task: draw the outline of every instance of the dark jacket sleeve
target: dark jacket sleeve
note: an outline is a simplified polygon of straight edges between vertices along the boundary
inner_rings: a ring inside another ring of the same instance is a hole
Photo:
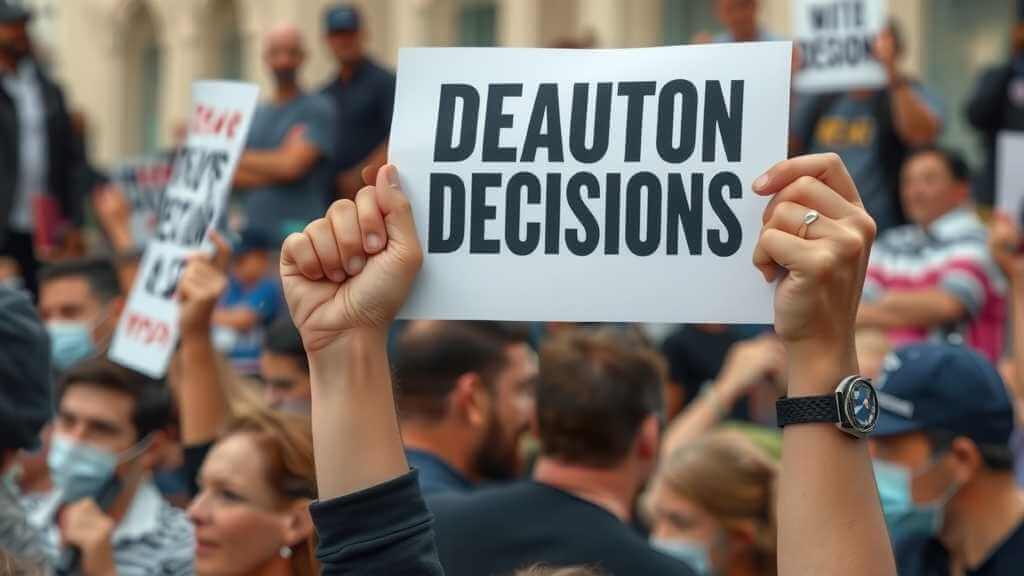
[[[989,69],[982,74],[966,106],[966,115],[968,120],[976,129],[987,132],[995,131],[999,129],[1000,120],[1004,106],[1009,82],[1012,75],[1012,69],[1008,65]]]
[[[405,576],[443,576],[432,526],[433,519],[420,493],[416,470],[405,475],[354,494],[311,504],[310,511],[319,536],[317,554],[324,575]]]
[[[183,464],[189,495],[194,498],[198,493],[198,486],[197,481],[200,470],[209,452],[213,445],[213,442],[184,446],[183,453]]]

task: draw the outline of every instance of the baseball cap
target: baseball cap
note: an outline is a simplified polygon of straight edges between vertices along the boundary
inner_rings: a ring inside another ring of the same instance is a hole
[[[1002,378],[988,360],[966,347],[944,343],[924,343],[908,346],[890,354],[884,361],[883,372],[875,384],[878,393],[879,415],[874,436],[883,437],[918,431],[936,431],[969,438],[979,445],[1007,446],[1014,427],[1013,408]]]
[[[359,12],[355,7],[348,5],[338,5],[329,8],[325,11],[324,20],[325,29],[327,33],[342,32],[349,32],[358,31],[361,26],[361,18]]]
[[[0,22],[5,24],[26,22],[32,19],[32,12],[19,0],[0,0]]]
[[[35,310],[28,295],[23,291],[0,287],[0,450],[33,448],[37,445],[39,432],[52,415],[52,399],[53,378],[50,366],[50,343],[46,330]]]

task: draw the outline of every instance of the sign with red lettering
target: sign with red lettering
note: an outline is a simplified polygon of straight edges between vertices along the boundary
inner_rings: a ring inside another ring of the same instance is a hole
[[[772,322],[772,289],[751,263],[767,200],[751,192],[753,179],[786,156],[792,45],[788,41],[614,50],[415,48],[401,50],[395,115],[389,150],[411,202],[425,254],[422,272],[402,313],[406,318],[557,321],[653,322]]]
[[[155,378],[164,376],[178,339],[178,307],[176,299],[177,282],[188,256],[198,250],[207,249],[207,235],[220,219],[225,210],[233,176],[244,145],[257,101],[258,89],[253,85],[220,81],[195,83],[192,90],[193,106],[186,143],[176,153],[165,191],[160,202],[152,237],[141,260],[135,283],[111,345],[109,357],[114,361]]]

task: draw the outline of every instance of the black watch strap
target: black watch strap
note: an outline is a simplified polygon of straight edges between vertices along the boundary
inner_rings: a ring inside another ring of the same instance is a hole
[[[777,423],[780,428],[793,424],[818,423],[830,423],[835,424],[840,422],[840,417],[837,406],[835,395],[799,397],[792,398],[784,397],[776,401],[777,417]]]

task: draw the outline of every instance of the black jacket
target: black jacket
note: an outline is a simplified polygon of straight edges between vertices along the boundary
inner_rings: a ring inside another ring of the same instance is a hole
[[[83,195],[79,184],[85,169],[83,146],[76,140],[62,90],[36,65],[46,120],[48,163],[48,194],[56,200],[64,219],[76,226],[81,224],[83,217]],[[14,101],[0,82],[0,247],[5,242],[17,187],[19,164],[19,125]]]
[[[985,169],[976,176],[975,191],[978,200],[985,205],[993,205],[996,183],[996,145],[999,132],[1004,130],[1015,131],[1024,131],[1024,103],[1015,103],[1009,96],[1010,85],[1016,75],[1012,64],[1004,64],[986,70],[979,78],[965,109],[967,119],[981,134],[986,154]]]

